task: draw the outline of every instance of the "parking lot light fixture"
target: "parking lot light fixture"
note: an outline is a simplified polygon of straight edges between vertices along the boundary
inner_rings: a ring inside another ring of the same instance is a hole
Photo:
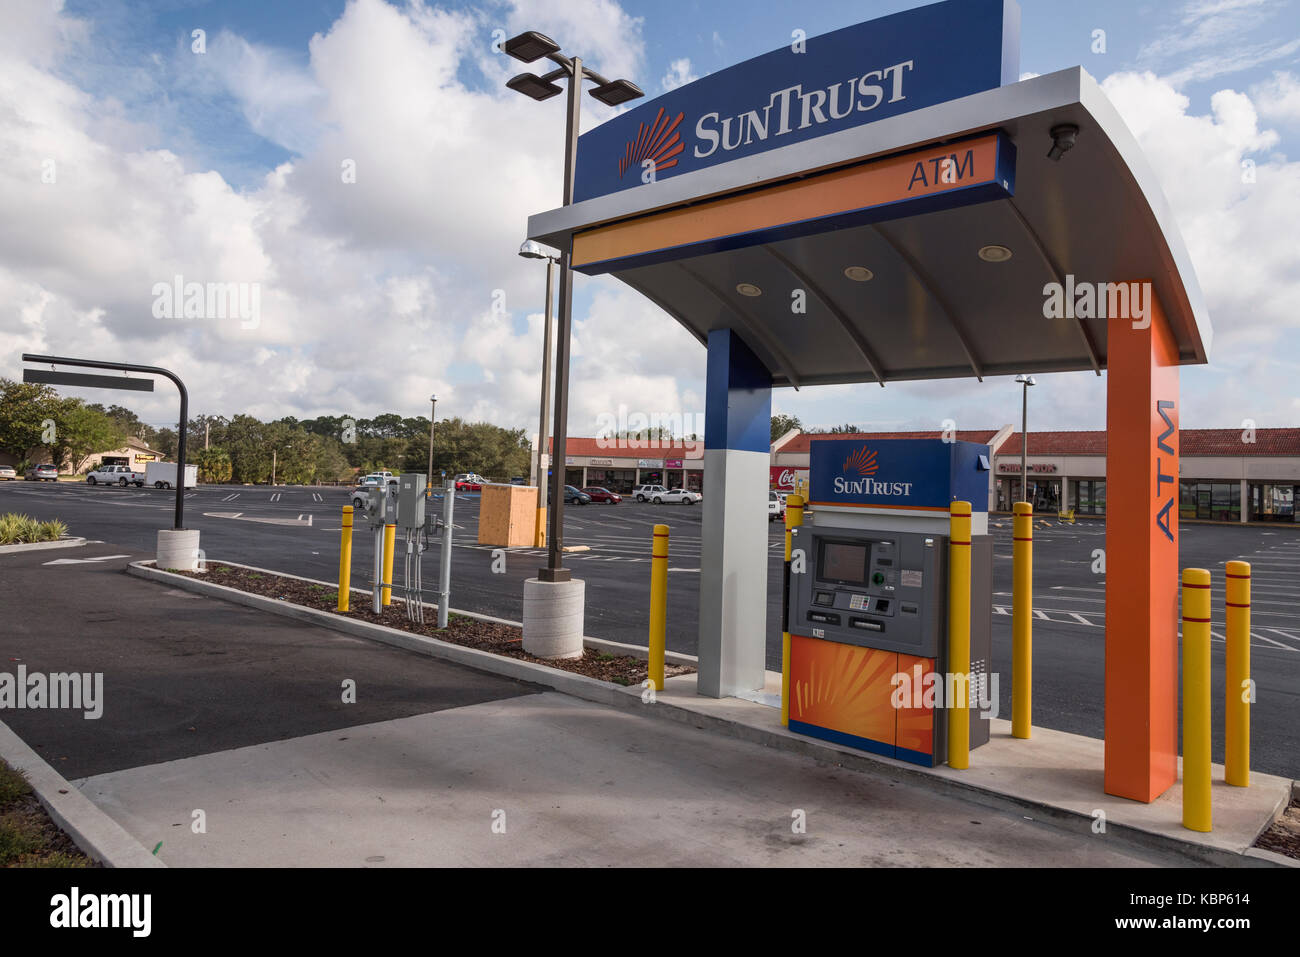
[[[580,57],[568,57],[560,53],[560,46],[548,37],[535,31],[528,31],[505,42],[504,51],[513,57],[529,63],[544,57],[557,65],[557,69],[543,76],[521,73],[506,83],[508,87],[537,100],[547,99],[560,90],[556,80],[567,78],[566,127],[563,175],[563,206],[572,205],[582,84],[584,79],[590,79],[599,85],[591,92],[601,101],[613,106],[644,95],[638,86],[626,80],[609,80],[584,66]],[[558,335],[556,348],[553,459],[560,459],[567,440],[568,371],[572,330],[571,243],[560,251]],[[539,580],[546,582],[568,582],[572,575],[562,565],[563,544],[564,468],[552,468],[547,567],[539,569]]]

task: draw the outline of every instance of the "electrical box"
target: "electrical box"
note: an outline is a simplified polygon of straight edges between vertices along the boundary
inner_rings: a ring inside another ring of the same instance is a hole
[[[367,489],[367,495],[365,509],[365,515],[371,527],[396,523],[397,496],[394,487],[384,484]]]
[[[946,756],[947,704],[957,686],[948,675],[949,504],[958,499],[972,503],[971,664],[970,688],[972,748],[988,741],[988,719],[981,716],[980,699],[990,700],[992,542],[987,533],[988,475],[986,446],[937,440],[827,440],[813,441],[810,453],[810,510],[794,535],[787,629],[791,636],[789,728],[794,731],[931,767]]]
[[[425,523],[426,483],[426,475],[422,473],[404,473],[398,476],[396,522],[399,527],[406,529],[421,529]]]

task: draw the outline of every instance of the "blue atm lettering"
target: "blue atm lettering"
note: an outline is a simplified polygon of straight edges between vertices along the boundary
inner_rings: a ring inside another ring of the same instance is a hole
[[[1159,453],[1165,453],[1170,456],[1175,455],[1175,449],[1165,442],[1177,430],[1166,410],[1175,408],[1175,402],[1167,400],[1157,400],[1157,412],[1165,423],[1166,429],[1156,438],[1156,482],[1155,495],[1157,499],[1161,498],[1163,484],[1168,483],[1176,485],[1176,474],[1165,474],[1163,468],[1164,460]],[[1175,500],[1173,496],[1174,489],[1170,489],[1171,494],[1161,507],[1156,517],[1156,523],[1170,543],[1175,541],[1170,528],[1170,514]]]
[[[967,150],[964,157],[959,158],[956,153],[917,161],[907,187],[910,192],[918,182],[924,187],[961,182],[975,174],[975,164],[972,150]],[[930,170],[927,178],[926,163],[930,163]]]

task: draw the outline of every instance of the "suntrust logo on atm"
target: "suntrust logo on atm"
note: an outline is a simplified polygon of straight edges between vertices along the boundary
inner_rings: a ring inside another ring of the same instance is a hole
[[[879,468],[875,451],[864,446],[848,455],[841,470],[846,473],[855,472],[864,478],[847,478],[838,475],[833,482],[833,487],[836,494],[852,494],[886,496],[910,496],[913,482],[884,481],[871,478]]]

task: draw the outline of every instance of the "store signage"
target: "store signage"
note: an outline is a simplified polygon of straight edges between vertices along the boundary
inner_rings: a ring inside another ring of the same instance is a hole
[[[807,481],[808,469],[797,469],[781,466],[770,466],[769,484],[773,490],[795,491],[797,481]]]
[[[664,464],[666,468],[673,469],[678,469],[683,467],[683,461],[680,459],[667,459]]]
[[[994,88],[1019,80],[1019,7],[1014,0],[946,0],[809,38],[796,30],[789,45],[696,80],[612,118],[579,138],[575,180],[575,201],[581,201],[724,163]]]
[[[589,461],[590,466],[613,466],[613,460],[608,458],[594,458]]]
[[[1057,465],[1049,463],[1030,463],[1027,470],[1032,473],[1055,473],[1057,470]],[[1021,469],[1020,463],[1003,463],[999,465],[999,472],[1019,473]]]
[[[663,459],[638,459],[637,462],[639,468],[663,468]]]

